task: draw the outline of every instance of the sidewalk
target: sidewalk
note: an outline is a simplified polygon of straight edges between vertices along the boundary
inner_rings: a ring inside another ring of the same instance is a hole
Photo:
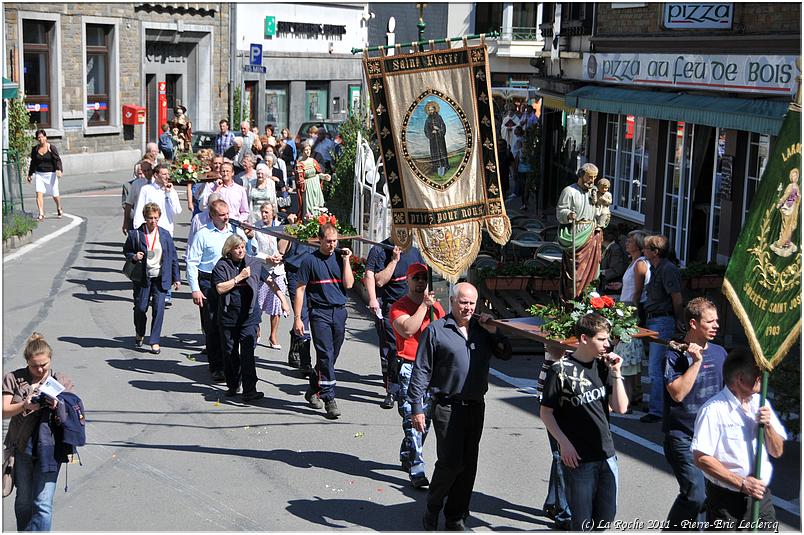
[[[101,172],[75,175],[66,173],[59,181],[60,195],[67,195],[92,191],[119,188],[132,177],[134,167],[125,169],[105,170]],[[26,211],[35,212],[35,193],[33,185],[23,181],[23,195]],[[53,201],[45,196],[46,213],[48,202],[53,206]],[[28,204],[29,198],[33,204]]]

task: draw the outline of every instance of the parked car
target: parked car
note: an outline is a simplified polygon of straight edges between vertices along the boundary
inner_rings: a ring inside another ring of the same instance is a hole
[[[215,131],[192,131],[192,149],[194,153],[197,153],[199,149],[208,148],[213,149],[215,136],[217,136],[219,132]]]
[[[310,127],[315,126],[320,129],[323,127],[326,132],[334,139],[339,132],[339,130],[344,121],[311,121],[302,123],[298,131],[298,135],[300,139],[307,139],[307,132]]]

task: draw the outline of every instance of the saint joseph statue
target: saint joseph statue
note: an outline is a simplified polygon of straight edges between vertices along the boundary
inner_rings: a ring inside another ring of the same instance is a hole
[[[577,182],[564,188],[559,197],[557,207],[557,217],[560,225],[559,229],[558,242],[563,250],[562,266],[560,282],[560,295],[564,302],[574,299],[582,293],[584,288],[597,279],[602,252],[602,232],[595,222],[596,195],[595,180],[598,174],[598,169],[594,164],[586,163],[579,169]],[[573,289],[573,269],[575,276],[575,286]],[[576,228],[573,233],[573,221]]]

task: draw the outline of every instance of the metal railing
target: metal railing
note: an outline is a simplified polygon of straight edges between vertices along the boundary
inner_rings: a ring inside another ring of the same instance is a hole
[[[504,27],[500,29],[501,40],[520,41],[537,41],[542,39],[541,34],[541,30],[537,27],[515,27],[505,28]]]
[[[2,209],[4,214],[19,211],[24,211],[22,173],[24,161],[24,157],[20,158],[15,149],[3,149]]]

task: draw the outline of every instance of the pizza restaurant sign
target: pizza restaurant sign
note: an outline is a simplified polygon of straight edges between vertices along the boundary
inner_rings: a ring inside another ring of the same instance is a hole
[[[774,56],[667,54],[585,54],[583,78],[590,81],[631,85],[653,86],[682,89],[700,89],[752,93],[762,93],[786,96],[793,96],[796,90],[796,78],[800,71],[796,64],[797,56]]]

